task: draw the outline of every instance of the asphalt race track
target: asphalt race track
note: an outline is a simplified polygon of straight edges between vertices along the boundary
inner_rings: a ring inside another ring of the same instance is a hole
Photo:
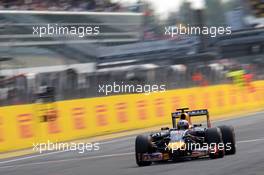
[[[237,155],[227,156],[222,159],[217,159],[213,160],[209,159],[200,159],[192,161],[177,162],[162,164],[153,164],[152,166],[144,167],[139,167],[136,165],[134,153],[134,144],[135,136],[128,136],[128,137],[105,141],[100,143],[100,151],[90,152],[82,154],[75,152],[54,152],[46,154],[27,156],[0,161],[0,174],[3,175],[149,175],[147,174],[156,175],[193,175],[191,174],[200,175],[264,175],[264,113],[261,112],[254,115],[241,118],[215,122],[215,126],[223,124],[232,125],[235,127],[237,142]]]

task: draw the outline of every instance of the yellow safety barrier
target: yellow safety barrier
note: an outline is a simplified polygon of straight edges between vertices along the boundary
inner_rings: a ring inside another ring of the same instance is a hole
[[[49,109],[42,110],[43,106],[36,104],[12,106],[4,107],[0,108],[0,152],[3,152],[32,147],[34,143],[48,142],[47,140],[54,142],[64,141],[122,131],[149,127],[157,125],[167,124],[171,122],[171,112],[178,108],[187,107],[191,109],[208,108],[212,119],[216,116],[238,112],[248,112],[257,108],[264,108],[264,81],[255,81],[250,88],[243,88],[233,85],[220,85],[204,87],[199,87],[184,89],[172,90],[161,93],[152,93],[148,95],[143,94],[121,95],[96,98],[81,99],[57,102],[44,107]]]

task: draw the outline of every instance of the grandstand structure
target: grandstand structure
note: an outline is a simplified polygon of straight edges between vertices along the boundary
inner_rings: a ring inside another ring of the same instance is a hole
[[[149,41],[144,40],[145,18],[144,13],[118,12],[93,12],[53,11],[1,10],[0,16],[0,105],[6,105],[32,103],[38,90],[44,87],[55,87],[56,100],[104,96],[98,92],[98,85],[114,82],[118,83],[147,85],[160,84],[165,85],[167,89],[183,88],[203,85],[225,83],[232,82],[226,76],[227,72],[235,67],[240,69],[249,65],[254,68],[248,71],[254,71],[255,79],[263,79],[264,72],[261,68],[264,64],[262,57],[264,52],[263,39],[263,29],[248,28],[242,31],[237,31],[228,36],[221,36],[210,40],[208,47],[203,52],[199,52],[200,44],[199,37],[192,36],[179,40],[167,40],[153,39]],[[41,36],[34,34],[33,28],[47,26],[47,24],[55,26],[70,27],[88,26],[93,28],[98,26],[101,32],[97,35],[89,35],[81,37],[75,35],[61,34],[57,35],[45,34]]]
[[[29,103],[33,101],[32,98],[40,86],[55,86],[58,93],[58,99],[73,98],[65,96],[74,89],[85,89],[85,93],[80,93],[76,97],[82,94],[85,96],[91,96],[96,93],[91,84],[96,84],[96,78],[92,77],[96,70],[96,61],[105,48],[111,47],[116,45],[134,43],[141,41],[142,33],[142,13],[118,12],[80,12],[58,11],[32,11],[10,10],[2,10],[0,13],[0,63],[1,67],[0,74],[1,78],[0,83],[0,90],[3,98],[0,100],[2,105],[21,103]],[[63,27],[94,26],[100,27],[100,34],[96,35],[80,37],[66,34],[38,36],[33,34],[33,27],[39,27],[47,25],[59,25]],[[81,87],[76,88],[76,84],[82,84]],[[58,92],[65,92],[63,94]]]
[[[61,12],[39,11],[8,11],[0,11],[0,28],[1,32],[0,37],[0,45],[3,50],[4,46],[7,49],[12,48],[12,52],[15,52],[21,48],[26,52],[37,55],[45,50],[46,54],[50,53],[54,57],[62,56],[69,59],[76,60],[80,62],[90,62],[98,56],[97,48],[102,45],[114,45],[138,42],[141,36],[140,29],[142,25],[142,14],[138,13],[129,13],[85,12]],[[47,25],[59,25],[63,27],[86,26],[96,26],[100,27],[100,34],[91,36],[86,36],[82,37],[65,35],[46,35],[41,37],[33,34],[33,27],[39,27]]]

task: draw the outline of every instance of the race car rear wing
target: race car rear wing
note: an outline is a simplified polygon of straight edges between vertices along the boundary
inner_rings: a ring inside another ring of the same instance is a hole
[[[209,113],[207,109],[191,110],[188,109],[190,108],[179,108],[181,109],[177,109],[177,111],[172,113],[171,116],[172,114],[173,128],[176,128],[176,119],[181,118],[181,114],[185,114],[184,113],[188,114],[189,118],[186,120],[188,120],[190,124],[192,124],[191,119],[192,117],[197,116],[201,116],[205,115],[207,118],[207,127],[210,128],[211,126],[209,115]]]
[[[179,116],[183,113],[186,113],[190,116],[197,116],[208,115],[209,113],[207,109],[201,109],[199,110],[184,111],[177,111],[172,113],[172,117],[179,118],[181,117]],[[185,109],[189,109],[187,108],[182,108]]]

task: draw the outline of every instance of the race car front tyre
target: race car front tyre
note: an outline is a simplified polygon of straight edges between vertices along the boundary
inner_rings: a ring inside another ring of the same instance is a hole
[[[223,149],[218,149],[221,147],[218,145],[223,144],[222,136],[221,132],[219,128],[210,128],[206,130],[205,135],[205,140],[208,145],[209,149],[209,157],[213,159],[218,158],[223,158],[225,154],[225,150]]]
[[[138,166],[148,166],[152,164],[152,162],[150,161],[143,161],[142,158],[142,154],[145,153],[150,153],[151,147],[151,140],[149,136],[141,135],[140,135],[136,137],[135,146],[135,150],[136,162]]]
[[[223,125],[225,126],[219,126],[219,127],[221,131],[223,140],[225,147],[225,151],[226,155],[231,155],[236,153],[236,148],[235,135],[234,128],[231,126],[227,126]]]

